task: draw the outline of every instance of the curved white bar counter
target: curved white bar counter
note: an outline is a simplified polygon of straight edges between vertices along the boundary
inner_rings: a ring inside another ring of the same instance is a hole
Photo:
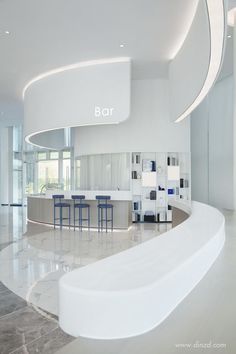
[[[82,268],[72,271],[61,278],[59,286],[59,317],[61,329],[74,336],[80,336],[99,339],[112,339],[129,337],[139,335],[150,330],[162,322],[189,293],[204,276],[215,260],[223,247],[225,238],[224,217],[217,209],[197,202],[192,202],[192,212],[188,219],[176,227],[158,237],[115,255]]]

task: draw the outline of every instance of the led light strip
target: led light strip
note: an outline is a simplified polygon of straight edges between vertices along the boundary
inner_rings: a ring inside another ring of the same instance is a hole
[[[189,115],[200,103],[206,96],[213,85],[217,77],[221,67],[222,63],[224,50],[225,40],[226,26],[225,9],[225,5],[224,0],[206,0],[208,11],[209,22],[210,28],[210,43],[211,47],[209,67],[208,68],[208,72],[204,83],[198,95],[194,101],[175,121],[177,123],[181,121]]]
[[[80,62],[65,66],[54,69],[41,74],[35,77],[27,83],[23,89],[23,93],[22,94],[24,100],[25,93],[30,86],[34,83],[38,81],[48,77],[52,75],[75,69],[98,65],[107,64],[117,63],[122,62],[129,62],[132,60],[128,57],[118,57],[114,58],[106,59],[101,59],[86,61]]]

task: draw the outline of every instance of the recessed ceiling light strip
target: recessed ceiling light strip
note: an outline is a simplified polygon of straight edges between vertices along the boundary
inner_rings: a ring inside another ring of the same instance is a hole
[[[131,58],[127,57],[118,57],[114,58],[106,59],[101,59],[86,61],[80,62],[65,66],[54,69],[41,74],[35,77],[27,83],[23,90],[23,98],[24,100],[25,93],[28,88],[34,83],[45,78],[50,76],[56,74],[66,71],[96,65],[108,64],[120,62],[129,62]]]
[[[225,0],[206,0],[208,11],[209,20],[210,28],[210,46],[211,50],[208,71],[205,81],[198,95],[192,103],[185,112],[180,115],[174,122],[180,122],[190,114],[200,103],[205,97],[213,85],[217,77],[221,67],[222,63],[225,43],[226,25],[226,21]]]

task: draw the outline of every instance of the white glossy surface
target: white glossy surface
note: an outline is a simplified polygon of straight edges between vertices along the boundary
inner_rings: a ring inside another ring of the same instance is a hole
[[[199,104],[205,97],[213,85],[219,73],[221,66],[224,54],[226,32],[226,23],[225,19],[226,11],[226,0],[208,0],[199,2],[198,8],[194,20],[187,37],[181,49],[173,60],[170,65],[170,81],[171,99],[172,121],[179,122],[188,116]],[[197,53],[201,53],[200,57]]]
[[[218,255],[223,246],[225,238],[224,223],[224,216],[217,210],[203,203],[192,202],[192,215],[183,223],[159,237],[136,247],[100,261],[81,269],[73,271],[60,279],[59,290],[59,315],[61,328],[71,335],[102,339],[109,339],[129,337],[141,334],[150,330],[163,321],[204,276]]]
[[[96,200],[96,196],[99,195],[109,195],[111,198],[111,200],[120,201],[131,201],[132,199],[132,193],[129,191],[101,191],[102,190],[95,191],[79,190],[71,191],[65,192],[67,191],[61,191],[55,190],[53,191],[47,191],[45,195],[46,196],[37,196],[40,198],[47,198],[51,199],[53,194],[62,194],[66,197],[64,198],[70,199],[72,194],[77,195],[85,195],[85,199],[90,200]]]

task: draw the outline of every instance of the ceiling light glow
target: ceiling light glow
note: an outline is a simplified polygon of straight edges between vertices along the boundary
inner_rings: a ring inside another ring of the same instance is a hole
[[[206,96],[213,85],[217,77],[221,67],[223,56],[225,41],[226,26],[225,15],[224,0],[207,0],[207,4],[209,20],[210,28],[210,60],[209,64],[208,71],[205,81],[198,95],[192,104],[188,107],[186,111],[179,116],[174,122],[180,122],[190,114],[200,103]]]

